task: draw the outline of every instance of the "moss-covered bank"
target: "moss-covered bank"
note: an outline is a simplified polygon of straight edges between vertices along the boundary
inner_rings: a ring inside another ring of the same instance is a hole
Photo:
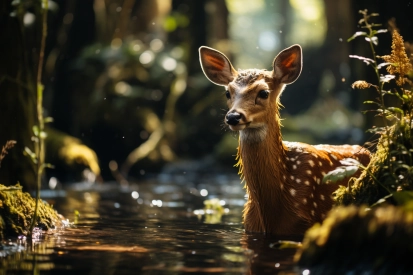
[[[22,192],[22,188],[19,184],[7,187],[1,184],[0,185],[0,232],[2,239],[6,236],[15,235],[27,235],[33,215],[35,206],[35,200],[28,192]],[[58,213],[47,203],[43,201],[39,201],[38,216],[37,222],[34,224],[44,230],[57,227],[61,225],[61,219]]]

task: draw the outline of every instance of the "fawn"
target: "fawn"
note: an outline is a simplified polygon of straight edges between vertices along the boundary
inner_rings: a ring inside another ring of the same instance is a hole
[[[199,49],[201,66],[206,77],[213,83],[225,87],[229,110],[225,117],[225,122],[232,131],[239,131],[239,143],[237,157],[240,177],[245,182],[245,186],[248,197],[243,213],[243,221],[246,232],[259,232],[280,235],[301,235],[316,222],[321,222],[333,204],[332,193],[338,188],[337,184],[346,185],[349,179],[344,179],[336,184],[323,184],[322,179],[325,174],[341,165],[340,160],[347,158],[354,158],[364,165],[368,164],[370,160],[370,152],[361,146],[355,145],[343,145],[339,146],[327,145],[312,145],[296,142],[287,142],[282,140],[279,108],[280,104],[279,98],[286,85],[293,83],[301,75],[302,63],[302,51],[300,45],[293,45],[279,53],[274,60],[272,71],[255,69],[235,70],[227,57],[217,50],[203,46]]]

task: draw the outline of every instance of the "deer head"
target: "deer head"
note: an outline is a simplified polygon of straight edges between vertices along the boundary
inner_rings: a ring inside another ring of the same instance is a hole
[[[225,122],[232,131],[240,131],[241,138],[248,142],[253,142],[262,141],[267,135],[270,124],[275,123],[279,123],[279,98],[285,86],[292,83],[299,77],[302,67],[302,51],[300,45],[294,45],[278,53],[273,62],[273,71],[254,69],[242,70],[236,71],[227,57],[222,53],[214,49],[204,46],[199,49],[201,65],[204,73],[209,80],[215,84],[225,87],[226,91],[227,103],[229,110],[225,117]]]

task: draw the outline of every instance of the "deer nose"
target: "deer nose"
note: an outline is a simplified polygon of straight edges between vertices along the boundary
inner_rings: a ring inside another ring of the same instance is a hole
[[[241,119],[242,115],[240,113],[236,112],[231,112],[226,115],[226,122],[229,126],[230,125],[234,126],[238,124]]]

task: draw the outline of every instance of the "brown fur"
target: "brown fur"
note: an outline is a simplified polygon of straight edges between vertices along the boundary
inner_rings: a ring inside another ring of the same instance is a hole
[[[230,97],[227,102],[230,110],[228,114],[240,114],[240,121],[229,125],[230,129],[240,131],[239,145],[237,157],[240,176],[245,183],[248,199],[245,205],[243,215],[245,230],[251,232],[260,232],[281,235],[301,235],[312,225],[317,222],[321,222],[334,203],[330,195],[337,189],[338,184],[322,184],[323,175],[341,165],[340,160],[346,158],[353,158],[359,160],[363,165],[367,165],[370,159],[370,153],[361,146],[341,145],[343,146],[318,145],[314,146],[302,143],[283,142],[280,129],[279,98],[286,84],[294,82],[301,72],[301,48],[297,46],[292,46],[279,54],[274,61],[274,70],[270,71],[253,69],[236,72],[230,63],[225,65],[229,69],[222,72],[222,76],[212,75],[201,60],[205,73],[211,81],[217,84],[226,86]],[[218,55],[223,54],[209,48],[200,49],[200,55]],[[263,90],[269,91],[268,98],[262,98],[259,93]],[[338,183],[343,185],[347,184],[348,178]],[[227,58],[220,58],[229,62]]]

